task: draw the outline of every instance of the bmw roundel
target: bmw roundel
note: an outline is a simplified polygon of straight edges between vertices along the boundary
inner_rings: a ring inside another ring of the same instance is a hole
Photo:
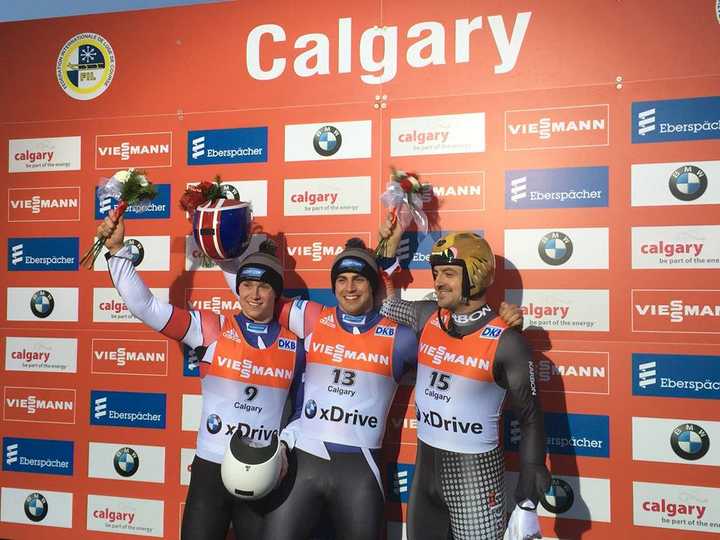
[[[673,196],[682,201],[693,201],[701,197],[706,191],[708,184],[707,176],[703,170],[698,167],[691,165],[688,165],[677,168],[671,175],[669,181],[669,188]]]
[[[704,429],[697,425],[692,423],[686,423],[680,425],[673,430],[670,438],[671,446],[676,455],[683,459],[693,461],[700,459],[708,452],[710,445],[710,441],[709,437]]]
[[[322,156],[332,156],[340,149],[342,142],[342,135],[338,129],[330,125],[326,125],[317,130],[314,136],[313,145],[316,152]]]
[[[33,492],[25,499],[24,508],[25,513],[29,520],[36,522],[42,521],[46,517],[48,510],[48,503],[45,497],[41,493]]]
[[[121,477],[131,477],[138,471],[140,463],[139,457],[133,449],[129,447],[123,447],[116,452],[113,459],[113,462],[115,470]]]
[[[547,264],[554,266],[558,266],[563,264],[569,260],[573,252],[573,244],[570,238],[563,233],[554,231],[543,236],[540,241],[538,247],[538,252],[541,259]]]
[[[222,426],[222,421],[220,417],[216,414],[211,414],[207,417],[206,424],[207,430],[212,434],[217,434],[221,430]]]
[[[30,302],[30,308],[33,314],[34,315],[39,318],[46,318],[51,315],[55,305],[54,299],[51,293],[46,290],[37,290],[32,296]]]
[[[315,401],[313,400],[309,400],[306,404],[304,409],[306,418],[312,418],[316,416],[317,412],[317,405]]]
[[[124,243],[125,246],[129,248],[131,254],[133,266],[136,267],[141,264],[144,258],[144,249],[142,243],[135,239],[127,239]]]
[[[226,184],[224,183],[220,185],[220,191],[222,196],[227,199],[240,200],[240,194],[237,188],[230,184]]]
[[[562,514],[571,508],[574,501],[574,493],[572,487],[564,480],[557,478],[553,478],[549,488],[544,495],[540,498],[540,502],[547,511],[556,514]]]

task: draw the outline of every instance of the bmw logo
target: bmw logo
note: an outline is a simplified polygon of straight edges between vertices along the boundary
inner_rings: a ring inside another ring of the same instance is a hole
[[[708,451],[710,446],[710,440],[705,430],[695,424],[687,423],[680,425],[673,430],[670,438],[671,446],[676,455],[683,459],[693,461],[701,459]]]
[[[229,184],[221,184],[220,187],[221,196],[227,199],[240,200],[240,194],[237,188]]]
[[[327,125],[321,128],[314,134],[313,145],[316,152],[322,156],[332,156],[340,149],[342,142],[342,137],[340,132],[337,128]]]
[[[305,414],[307,418],[312,418],[316,416],[317,412],[317,405],[315,401],[313,400],[309,400],[306,404],[304,410],[305,410]]]
[[[547,264],[553,266],[558,266],[563,264],[569,260],[573,252],[573,245],[571,240],[568,236],[561,232],[551,232],[542,237],[538,246],[538,252],[541,259]]]
[[[216,414],[212,414],[208,416],[206,423],[207,430],[212,434],[217,434],[221,430],[222,426],[222,421],[220,417]]]
[[[116,452],[113,459],[113,462],[115,470],[121,477],[131,477],[138,471],[140,463],[139,457],[133,449],[129,447],[123,447]]]
[[[29,495],[25,500],[24,505],[24,510],[28,519],[34,522],[42,521],[46,517],[48,510],[48,503],[45,497],[41,493],[35,492]]]
[[[547,492],[540,498],[540,502],[547,511],[556,514],[562,514],[571,508],[574,502],[574,493],[571,486],[564,480],[557,478],[553,478]]]
[[[124,245],[130,249],[132,260],[133,266],[136,267],[141,264],[144,258],[144,249],[142,245],[138,240],[134,239],[128,239],[124,241]]]
[[[52,294],[46,290],[38,290],[32,295],[30,303],[30,309],[35,316],[39,318],[47,318],[53,311],[55,304]]]
[[[671,175],[669,181],[669,188],[673,196],[682,201],[693,201],[699,198],[705,193],[708,184],[707,177],[704,171],[696,166],[687,165],[677,168]]]

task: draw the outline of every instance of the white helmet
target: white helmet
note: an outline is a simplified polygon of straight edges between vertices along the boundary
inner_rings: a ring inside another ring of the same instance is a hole
[[[271,442],[268,446],[260,447],[254,442],[240,436],[237,430],[232,437],[221,466],[221,477],[224,485],[229,492],[236,497],[246,500],[260,499],[269,493],[277,484],[280,476],[282,464],[282,449],[278,439],[277,434],[273,434]]]

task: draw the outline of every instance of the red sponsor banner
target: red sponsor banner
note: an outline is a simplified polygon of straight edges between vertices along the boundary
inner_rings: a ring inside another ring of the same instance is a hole
[[[505,150],[526,150],[552,148],[572,148],[609,145],[609,105],[605,104],[505,111]]]
[[[137,133],[102,135],[96,135],[95,154],[95,169],[126,169],[130,167],[141,167],[145,168],[168,167],[172,166],[172,132],[157,132],[155,133]]]
[[[235,295],[227,288],[191,288],[185,290],[185,301],[189,309],[194,310],[212,311],[217,314],[223,314],[232,316],[241,310],[239,301]]]
[[[720,334],[720,290],[701,290],[641,289],[632,291],[631,299],[632,305],[632,332],[690,333],[711,334]]]
[[[133,375],[167,376],[168,352],[168,342],[164,340],[134,340],[92,339],[92,362],[91,373],[97,373]]]
[[[423,210],[427,213],[434,213],[480,211],[485,210],[485,198],[486,192],[484,171],[468,171],[464,172],[424,173],[419,174],[424,185],[423,192]]]
[[[74,221],[80,221],[80,187],[76,186],[66,187],[8,188],[8,222]]]
[[[72,389],[20,387],[5,387],[3,394],[3,420],[8,421],[75,424],[76,400],[76,391]]]
[[[357,237],[365,241],[366,245],[370,246],[370,232],[351,233],[332,232],[330,233],[289,233],[285,235],[284,268],[299,271],[321,271],[328,272],[336,255],[343,251],[346,241],[352,237]]]
[[[386,435],[384,440],[387,445],[408,445],[417,446],[416,437],[417,426],[416,409],[415,404],[403,404],[393,403],[388,414],[386,425]]]
[[[538,385],[540,392],[580,393],[585,394],[609,394],[609,352],[570,351],[552,350],[551,351],[535,352],[535,359]]]

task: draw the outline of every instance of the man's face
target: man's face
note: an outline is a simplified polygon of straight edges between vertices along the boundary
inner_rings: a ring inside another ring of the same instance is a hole
[[[256,322],[269,322],[273,316],[275,300],[275,293],[273,289],[269,284],[262,282],[250,280],[245,280],[240,282],[238,289],[238,295],[242,311],[244,315]]]
[[[437,297],[437,303],[439,307],[453,311],[460,305],[462,297],[463,270],[460,266],[452,265],[435,265],[432,270],[434,282],[434,287]]]
[[[335,295],[341,309],[345,312],[351,315],[360,315],[371,310],[373,305],[373,295],[370,283],[364,276],[351,272],[345,272],[338,275],[335,282]]]

